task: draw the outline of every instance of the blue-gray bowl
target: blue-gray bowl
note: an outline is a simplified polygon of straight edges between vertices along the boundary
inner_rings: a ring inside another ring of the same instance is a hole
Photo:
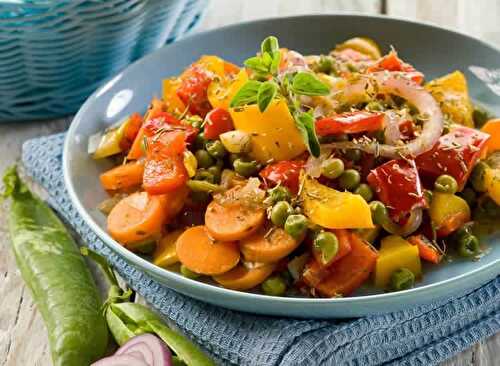
[[[343,14],[303,16],[255,21],[231,26],[191,36],[176,43],[165,47],[133,64],[95,92],[85,103],[76,116],[67,135],[64,151],[64,168],[65,180],[71,199],[87,223],[112,250],[168,287],[197,299],[233,309],[264,314],[310,318],[363,316],[376,313],[393,311],[458,295],[495,277],[500,274],[500,235],[490,236],[484,241],[489,247],[488,253],[478,261],[457,261],[427,268],[423,281],[411,290],[394,293],[359,292],[352,297],[327,299],[274,297],[230,290],[188,279],[180,275],[158,267],[125,249],[106,234],[105,217],[95,209],[106,196],[99,183],[98,175],[109,166],[106,162],[97,162],[87,155],[87,140],[89,136],[133,112],[143,112],[153,96],[161,95],[161,80],[179,73],[202,54],[216,54],[237,64],[253,54],[263,38],[270,34],[278,36],[282,45],[306,53],[325,53],[336,43],[351,37],[360,35],[374,38],[385,51],[392,44],[404,59],[412,63],[430,79],[457,69],[462,70],[468,78],[471,96],[500,116],[500,101],[489,88],[470,73],[467,67],[475,65],[491,69],[500,68],[500,51],[483,42],[465,35],[431,25],[391,18]]]

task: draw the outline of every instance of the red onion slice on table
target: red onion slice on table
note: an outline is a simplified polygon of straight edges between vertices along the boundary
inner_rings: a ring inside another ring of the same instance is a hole
[[[395,146],[373,142],[360,143],[350,142],[338,142],[325,145],[333,148],[342,149],[359,149],[377,156],[382,156],[390,158],[399,158],[402,156],[411,157],[415,157],[431,149],[438,140],[441,135],[443,128],[443,116],[438,104],[429,92],[422,87],[411,80],[405,77],[404,73],[394,72],[378,72],[367,76],[363,76],[360,80],[343,91],[343,97],[347,99],[364,92],[368,89],[373,86],[378,93],[397,95],[407,100],[417,108],[421,116],[424,116],[426,120],[420,135],[412,141],[402,146]]]
[[[104,358],[92,364],[91,366],[151,366],[151,365],[142,360],[141,360],[130,355],[125,354],[121,355],[116,356],[116,355]]]
[[[144,335],[137,336],[131,339],[120,348],[115,354],[115,356],[134,353],[140,353],[143,357],[146,364],[153,366],[170,366],[172,357],[170,351],[163,341],[162,341],[157,337],[151,334],[142,334]]]

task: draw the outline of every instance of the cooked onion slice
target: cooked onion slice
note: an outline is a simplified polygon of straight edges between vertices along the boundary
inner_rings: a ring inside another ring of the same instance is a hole
[[[359,93],[364,93],[372,88],[378,93],[398,95],[413,104],[418,110],[420,114],[425,120],[420,136],[416,138],[412,141],[402,146],[394,146],[386,144],[381,144],[375,141],[351,142],[337,142],[325,145],[337,149],[359,149],[377,156],[382,156],[390,158],[411,157],[415,157],[431,149],[435,144],[441,135],[443,128],[443,116],[438,104],[432,96],[422,87],[411,80],[405,77],[404,73],[394,72],[378,72],[365,76],[345,90],[343,97],[349,99]]]

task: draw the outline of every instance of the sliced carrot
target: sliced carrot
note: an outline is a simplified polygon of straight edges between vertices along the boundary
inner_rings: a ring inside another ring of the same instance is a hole
[[[280,228],[274,228],[269,231],[269,230],[263,228],[252,235],[244,239],[240,243],[240,249],[245,259],[250,262],[270,263],[275,262],[285,257],[298,247],[300,241],[296,240]]]
[[[481,129],[481,131],[488,133],[491,136],[487,143],[487,154],[494,152],[492,151],[500,150],[500,119],[492,119],[487,121]]]
[[[101,184],[105,190],[115,191],[138,186],[142,184],[144,170],[144,166],[143,162],[129,162],[129,163],[117,166],[105,172],[100,175],[100,180]]]
[[[330,273],[321,281],[315,286],[316,290],[324,296],[331,297],[342,295],[348,295],[358,288],[369,277],[375,266],[378,255],[377,251],[366,242],[361,239],[355,234],[351,232],[351,252],[340,260],[334,265],[330,267]]]
[[[165,212],[168,219],[174,218],[183,208],[190,191],[187,186],[181,186],[181,187],[167,193],[163,195],[165,198]]]
[[[114,239],[127,246],[152,238],[159,237],[162,227],[166,221],[165,204],[165,196],[151,196],[144,192],[136,192],[122,199],[111,211],[107,219],[107,223],[108,231]]]
[[[176,250],[180,262],[193,272],[206,275],[218,275],[227,272],[233,268],[238,264],[240,258],[240,254],[237,243],[233,242],[226,242],[214,241],[209,235],[204,226],[196,226],[188,229],[182,233],[176,242]]]
[[[430,243],[428,239],[423,235],[419,234],[420,235],[415,235],[408,238],[407,237],[407,241],[414,245],[417,245],[419,252],[419,256],[423,259],[432,263],[437,264],[441,261],[442,257],[442,253],[434,246]]]
[[[265,210],[257,207],[251,207],[237,203],[232,203],[223,205],[214,200],[208,206],[205,215],[205,224],[211,236],[218,240],[225,241],[231,241],[240,240],[253,234],[263,224],[265,217]]]
[[[329,263],[324,263],[323,266],[327,267],[349,254],[351,250],[351,246],[350,241],[351,236],[349,231],[345,229],[340,229],[336,230],[331,230],[336,236],[338,240],[338,249],[337,254],[333,257]],[[322,264],[321,251],[317,250],[316,251],[313,245],[312,251],[313,255],[318,263]]]
[[[266,264],[256,268],[249,269],[242,265],[237,266],[228,272],[217,276],[214,276],[213,279],[224,287],[235,290],[248,290],[262,283],[273,271],[276,265],[274,264]]]

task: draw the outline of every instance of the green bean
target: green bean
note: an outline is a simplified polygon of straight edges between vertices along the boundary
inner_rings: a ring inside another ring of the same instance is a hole
[[[410,270],[406,268],[400,268],[392,273],[390,283],[391,281],[391,289],[394,291],[399,291],[408,289],[413,287],[415,281],[415,277],[414,273]]]
[[[354,169],[346,169],[339,178],[338,181],[339,186],[343,189],[350,190],[350,191],[356,189],[359,184],[361,179],[360,175],[358,171]]]
[[[315,250],[319,251],[321,254],[321,260],[323,264],[329,263],[336,255],[338,251],[339,246],[339,242],[335,233],[322,231],[322,232],[318,233],[315,238],[313,242],[313,246]]]
[[[201,276],[197,273],[192,271],[188,268],[185,265],[181,264],[180,269],[181,274],[186,278],[195,279],[199,277]]]
[[[463,235],[459,238],[458,245],[459,245],[458,250],[459,255],[463,257],[469,258],[477,256],[480,252],[480,246],[478,238],[475,235],[469,234]]]
[[[269,190],[268,191],[268,196],[271,204],[273,204],[280,201],[290,201],[292,196],[291,197],[291,192],[285,187],[279,185]]]
[[[481,161],[482,162],[477,163],[474,168],[472,172],[470,180],[473,187],[476,192],[484,192],[487,190],[485,178],[485,174],[486,170],[488,167],[486,163]]]
[[[216,181],[216,177],[207,169],[198,169],[194,177],[195,180],[206,181],[211,183],[215,183]]]
[[[195,155],[198,163],[198,167],[203,168],[207,168],[211,166],[215,163],[215,161],[209,153],[205,150],[200,149],[195,152]]]
[[[326,177],[330,179],[335,179],[339,177],[344,171],[344,164],[342,160],[337,158],[332,158],[326,160],[322,162],[321,167],[321,174]]]
[[[199,180],[188,180],[186,184],[193,192],[210,192],[208,193],[215,192],[221,190],[221,186],[211,183],[207,181]]]
[[[279,276],[272,276],[267,279],[262,283],[261,287],[263,291],[266,295],[275,296],[283,296],[286,292],[287,286],[284,280]]]
[[[29,191],[28,187],[19,179],[15,166],[6,171],[4,182],[6,190],[3,196],[12,198],[12,205],[7,214],[12,247],[21,275],[32,292],[33,298],[46,324],[53,362],[57,366],[87,366],[104,355],[107,345],[107,337],[108,333],[105,320],[100,310],[100,297],[90,272],[73,239],[61,221],[45,203]]]
[[[434,184],[436,191],[443,193],[455,194],[457,192],[458,186],[457,182],[454,177],[451,176],[446,174],[444,174],[439,176],[436,180]]]
[[[255,161],[245,161],[240,158],[234,161],[233,166],[235,171],[240,175],[245,177],[249,177],[257,173],[258,169],[258,163]]]
[[[301,214],[292,214],[286,219],[284,227],[286,232],[294,238],[298,239],[304,235],[307,230],[308,222],[307,218]]]
[[[286,201],[281,201],[279,202],[278,202],[272,207],[270,217],[273,224],[279,227],[283,227],[287,218],[294,212],[293,207]]]
[[[224,146],[220,140],[214,140],[206,143],[206,149],[209,154],[214,158],[221,159],[225,156],[227,152]]]
[[[211,174],[212,174],[214,182],[215,182],[219,183],[221,178],[222,168],[221,166],[216,164],[208,168],[207,167],[207,172]],[[220,161],[222,160],[217,160]]]
[[[354,190],[354,193],[362,196],[365,201],[370,202],[373,198],[373,192],[371,188],[368,184],[362,183]]]

